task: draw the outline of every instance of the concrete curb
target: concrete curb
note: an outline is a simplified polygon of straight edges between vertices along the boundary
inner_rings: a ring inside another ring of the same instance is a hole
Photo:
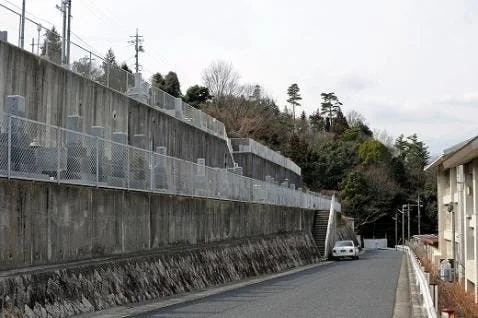
[[[396,295],[392,317],[397,318],[407,318],[412,317],[411,312],[410,287],[410,281],[408,269],[408,262],[406,254],[402,254],[402,261],[399,276],[397,283],[397,288]]]
[[[156,310],[174,305],[193,301],[214,295],[251,285],[286,276],[324,265],[332,263],[330,260],[293,269],[289,271],[250,279],[235,283],[231,283],[224,286],[209,289],[171,297],[167,299],[153,302],[151,303],[133,304],[129,306],[121,306],[112,308],[107,310],[82,314],[77,317],[89,318],[98,317],[110,318],[117,317],[130,317],[135,315],[144,314]]]

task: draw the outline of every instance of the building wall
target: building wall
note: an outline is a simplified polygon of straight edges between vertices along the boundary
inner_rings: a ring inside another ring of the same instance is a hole
[[[179,120],[172,116],[128,97],[122,94],[27,52],[0,40],[0,110],[6,111],[5,106],[5,98],[9,95],[20,95],[25,97],[27,118],[53,125],[67,128],[67,116],[80,116],[80,132],[91,133],[91,126],[104,126],[104,138],[111,139],[114,132],[120,132],[127,133],[129,144],[142,148],[153,149],[158,146],[166,147],[168,155],[195,162],[199,158],[205,158],[208,166],[225,168],[233,166],[232,156],[225,140]],[[144,142],[136,145],[133,137],[138,134],[144,134]]]
[[[81,186],[71,186],[48,183],[16,180],[0,179],[0,270],[12,268],[72,261],[106,256],[148,252],[175,247],[187,246],[281,233],[300,232],[310,234],[312,229],[314,210],[269,205],[155,194],[140,192]]]
[[[453,232],[452,228],[453,218],[455,219],[455,239],[456,243],[455,251],[457,266],[457,273],[460,279],[464,280],[466,289],[475,289],[476,298],[478,301],[478,290],[476,290],[478,279],[477,275],[478,269],[477,261],[478,251],[478,238],[476,232],[478,228],[478,191],[477,187],[478,173],[478,158],[473,160],[461,166],[445,168],[442,166],[438,167],[438,171],[437,182],[438,186],[437,191],[439,230],[439,247],[441,258],[453,258],[453,243],[452,245]],[[453,213],[448,212],[448,206],[453,203]]]

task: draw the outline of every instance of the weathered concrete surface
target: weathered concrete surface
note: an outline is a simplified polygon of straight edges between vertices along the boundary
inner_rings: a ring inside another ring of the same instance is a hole
[[[260,180],[266,180],[266,176],[270,176],[280,183],[284,182],[285,179],[288,179],[289,184],[294,184],[296,188],[302,187],[302,177],[290,170],[275,163],[265,159],[252,153],[245,153],[234,152],[234,158],[238,165],[243,168],[243,175],[249,177]]]
[[[59,185],[55,183],[0,179],[0,270],[46,264],[59,263],[106,256],[151,251],[164,248],[207,243],[265,235],[300,231],[310,233],[312,226],[314,211],[304,209],[231,201],[226,201],[155,194],[150,193],[79,186]]]
[[[225,244],[193,249],[177,252],[126,260],[118,260],[90,266],[82,266],[53,271],[45,270],[22,275],[0,278],[0,298],[4,315],[11,317],[64,317],[76,314],[109,308],[115,306],[155,299],[205,288],[264,274],[278,272],[299,266],[318,262],[319,255],[311,236],[301,233],[268,236],[263,238],[234,241]]]
[[[81,117],[79,131],[90,134],[93,126],[104,126],[104,138],[111,140],[113,133],[120,132],[127,133],[128,143],[131,144],[135,135],[145,134],[145,148],[151,150],[159,146],[166,147],[168,155],[195,162],[199,158],[205,158],[207,166],[218,167],[232,167],[232,155],[229,150],[226,141],[181,121],[169,115],[128,97],[121,93],[101,85],[12,45],[6,42],[0,41],[0,110],[5,111],[5,99],[7,95],[20,95],[25,97],[27,118],[62,127],[67,127],[67,116],[77,116]]]

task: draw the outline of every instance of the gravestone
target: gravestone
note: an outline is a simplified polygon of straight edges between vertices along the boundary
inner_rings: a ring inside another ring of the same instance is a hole
[[[8,126],[8,117],[7,120],[7,131],[6,142],[8,145],[8,129],[10,129],[11,146],[10,156],[11,160],[10,168],[12,172],[26,172],[35,170],[35,164],[36,156],[34,149],[29,146],[30,142],[27,129],[26,122],[21,118],[25,117],[26,110],[25,99],[23,96],[15,95],[10,95],[6,97],[6,107],[8,115],[13,115],[10,119],[10,128]],[[7,152],[6,153],[8,156],[8,148],[6,148]],[[8,164],[6,158],[5,162]]]
[[[197,165],[195,165],[194,186],[194,193],[201,196],[206,196],[208,192],[207,185],[207,178],[206,173],[205,158],[198,158],[197,161]]]
[[[108,179],[108,184],[113,186],[122,187],[127,187],[127,174],[129,167],[128,168],[127,138],[127,133],[121,132],[115,132],[112,134],[111,157],[111,175]]]
[[[130,149],[129,154],[129,170],[130,174],[129,177],[130,187],[136,189],[146,189],[149,182],[149,154],[145,151],[144,151],[146,143],[146,136],[143,134],[133,134],[131,142],[133,146],[141,149]]]
[[[66,126],[69,131],[66,132],[67,156],[67,168],[65,174],[65,179],[81,179],[82,168],[86,159],[87,155],[85,147],[83,147],[82,142],[82,135],[75,132],[81,132],[81,117],[76,115],[72,116],[67,116]]]
[[[92,162],[91,169],[91,173],[95,175],[98,171],[98,182],[105,182],[105,168],[106,164],[105,152],[104,131],[104,126],[91,126],[91,135],[98,138],[96,138],[96,142],[96,150],[91,152],[91,157],[90,162]],[[95,152],[98,151],[98,154]]]
[[[168,159],[166,156],[167,152],[167,148],[162,146],[156,146],[154,158],[154,177],[153,177],[155,189],[164,190],[168,189],[168,181],[167,168]]]

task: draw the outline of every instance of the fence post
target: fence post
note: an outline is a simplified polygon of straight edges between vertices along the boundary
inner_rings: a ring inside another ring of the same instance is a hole
[[[109,60],[105,61],[107,62],[107,67],[106,82],[106,87],[110,87],[109,82],[110,84],[110,62]]]
[[[437,312],[439,307],[437,306],[439,306],[438,302],[439,298],[438,293],[439,288],[438,287],[438,283],[434,282],[432,282],[431,284],[430,282],[431,291],[432,295],[433,303],[435,310],[435,312]]]
[[[126,147],[127,151],[127,171],[126,169],[127,177],[127,188],[129,191],[130,185],[130,151],[130,147],[125,145],[123,146]]]
[[[150,166],[149,164],[150,170],[150,191],[153,192],[153,186],[154,168],[153,158],[154,159],[153,151],[150,151]]]
[[[10,114],[8,116],[8,130],[7,153],[8,151],[7,158],[7,163],[8,179],[10,179],[11,175],[11,145],[12,127],[12,118]]]
[[[124,82],[126,82],[125,93],[128,92],[129,76],[128,77],[129,73],[126,71],[124,72],[126,77],[126,81]]]
[[[57,130],[56,134],[57,144],[57,170],[56,175],[58,185],[60,182],[60,177],[61,173],[60,169],[61,155],[61,131],[58,127]]]
[[[88,78],[91,79],[92,79],[92,73],[91,75],[92,69],[92,54],[90,50],[89,52],[89,68],[88,72],[89,70],[88,76],[89,74]]]
[[[96,141],[96,185],[98,188],[99,184],[99,138],[97,135],[95,139]]]
[[[22,15],[17,13],[19,16],[19,25],[18,42],[18,47],[22,48],[23,50],[23,47],[21,43],[22,33],[21,35],[22,25]]]

